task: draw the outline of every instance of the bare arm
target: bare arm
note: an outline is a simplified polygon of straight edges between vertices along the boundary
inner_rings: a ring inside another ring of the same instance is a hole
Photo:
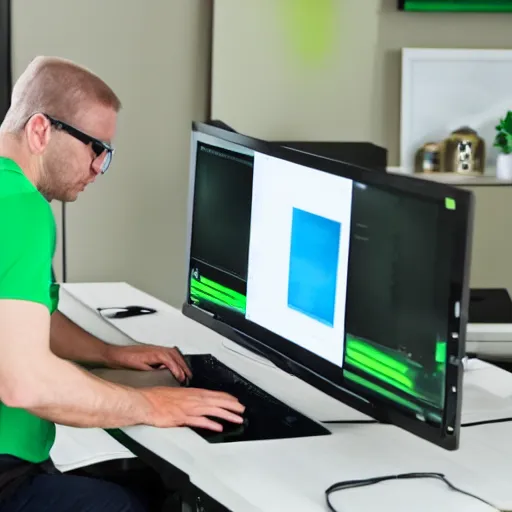
[[[26,409],[43,418],[59,423],[75,426],[87,426],[116,427],[140,423],[150,423],[151,404],[140,391],[112,384],[95,377],[80,369],[76,365],[58,358],[49,350],[48,335],[50,327],[50,316],[48,310],[42,305],[30,302],[3,299],[0,303],[0,355],[0,398],[7,405]]]
[[[52,352],[60,358],[82,363],[99,363],[109,365],[109,345],[92,335],[70,320],[60,312],[56,311],[51,317],[50,330],[50,347]]]
[[[128,368],[140,370],[151,370],[156,367],[167,367],[178,381],[182,382],[188,377],[193,377],[185,360],[177,348],[159,347],[147,344],[141,345],[118,346],[108,344],[87,332],[57,310],[51,317],[50,326],[50,349],[58,357],[79,363],[98,363],[113,368]]]
[[[0,400],[8,406],[25,409],[38,416],[60,424],[83,427],[113,428],[136,424],[146,424],[158,426],[171,426],[188,425],[220,430],[220,426],[204,416],[216,416],[238,423],[242,421],[236,413],[242,413],[245,408],[235,399],[225,394],[199,390],[176,388],[150,388],[138,390],[106,382],[80,369],[72,363],[60,359],[50,349],[49,335],[50,331],[50,315],[47,308],[40,304],[18,300],[0,300]]]

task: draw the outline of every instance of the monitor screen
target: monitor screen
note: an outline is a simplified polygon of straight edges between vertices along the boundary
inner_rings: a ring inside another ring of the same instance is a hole
[[[190,215],[190,274],[188,304],[215,315],[218,320],[249,336],[260,347],[265,346],[300,367],[301,377],[310,372],[323,380],[323,389],[368,413],[399,423],[442,445],[454,447],[460,411],[457,392],[464,339],[463,296],[467,287],[467,243],[470,215],[470,193],[430,183],[424,189],[416,178],[400,178],[302,154],[197,124],[193,132]]]
[[[447,11],[456,12],[512,12],[512,0],[399,0],[399,9],[406,11],[437,12]]]

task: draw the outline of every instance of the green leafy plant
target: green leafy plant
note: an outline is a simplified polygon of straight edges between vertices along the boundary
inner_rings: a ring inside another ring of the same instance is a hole
[[[494,143],[494,147],[499,148],[502,153],[507,154],[512,154],[512,111],[508,111],[505,118],[501,119],[499,124],[496,127],[497,132]]]

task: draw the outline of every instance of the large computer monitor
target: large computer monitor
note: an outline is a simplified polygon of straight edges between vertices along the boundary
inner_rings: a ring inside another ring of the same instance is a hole
[[[192,131],[188,241],[188,291],[183,313],[272,360],[275,364],[349,405],[381,421],[390,422],[449,450],[458,448],[464,351],[468,302],[468,282],[472,224],[472,194],[467,191],[411,177],[386,174],[317,157],[195,122]]]

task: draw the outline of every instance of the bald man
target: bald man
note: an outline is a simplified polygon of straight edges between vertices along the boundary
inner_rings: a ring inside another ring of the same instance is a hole
[[[150,370],[155,366],[166,366],[179,382],[191,374],[178,350],[155,347],[111,347],[84,331],[58,312],[58,285],[51,282],[51,266],[55,245],[55,225],[49,201],[74,201],[84,189],[109,169],[114,151],[112,145],[121,103],[110,87],[90,71],[71,62],[56,58],[39,57],[30,64],[13,88],[11,106],[0,129],[0,512],[65,511],[125,512],[142,510],[142,506],[126,491],[107,482],[56,473],[52,468],[49,455],[55,436],[55,423],[79,427],[113,428],[138,424],[160,427],[191,426],[222,430],[215,417],[241,424],[244,407],[234,398],[225,394],[179,387],[155,387],[133,388],[108,382],[81,369],[73,362],[91,362],[113,367]]]

